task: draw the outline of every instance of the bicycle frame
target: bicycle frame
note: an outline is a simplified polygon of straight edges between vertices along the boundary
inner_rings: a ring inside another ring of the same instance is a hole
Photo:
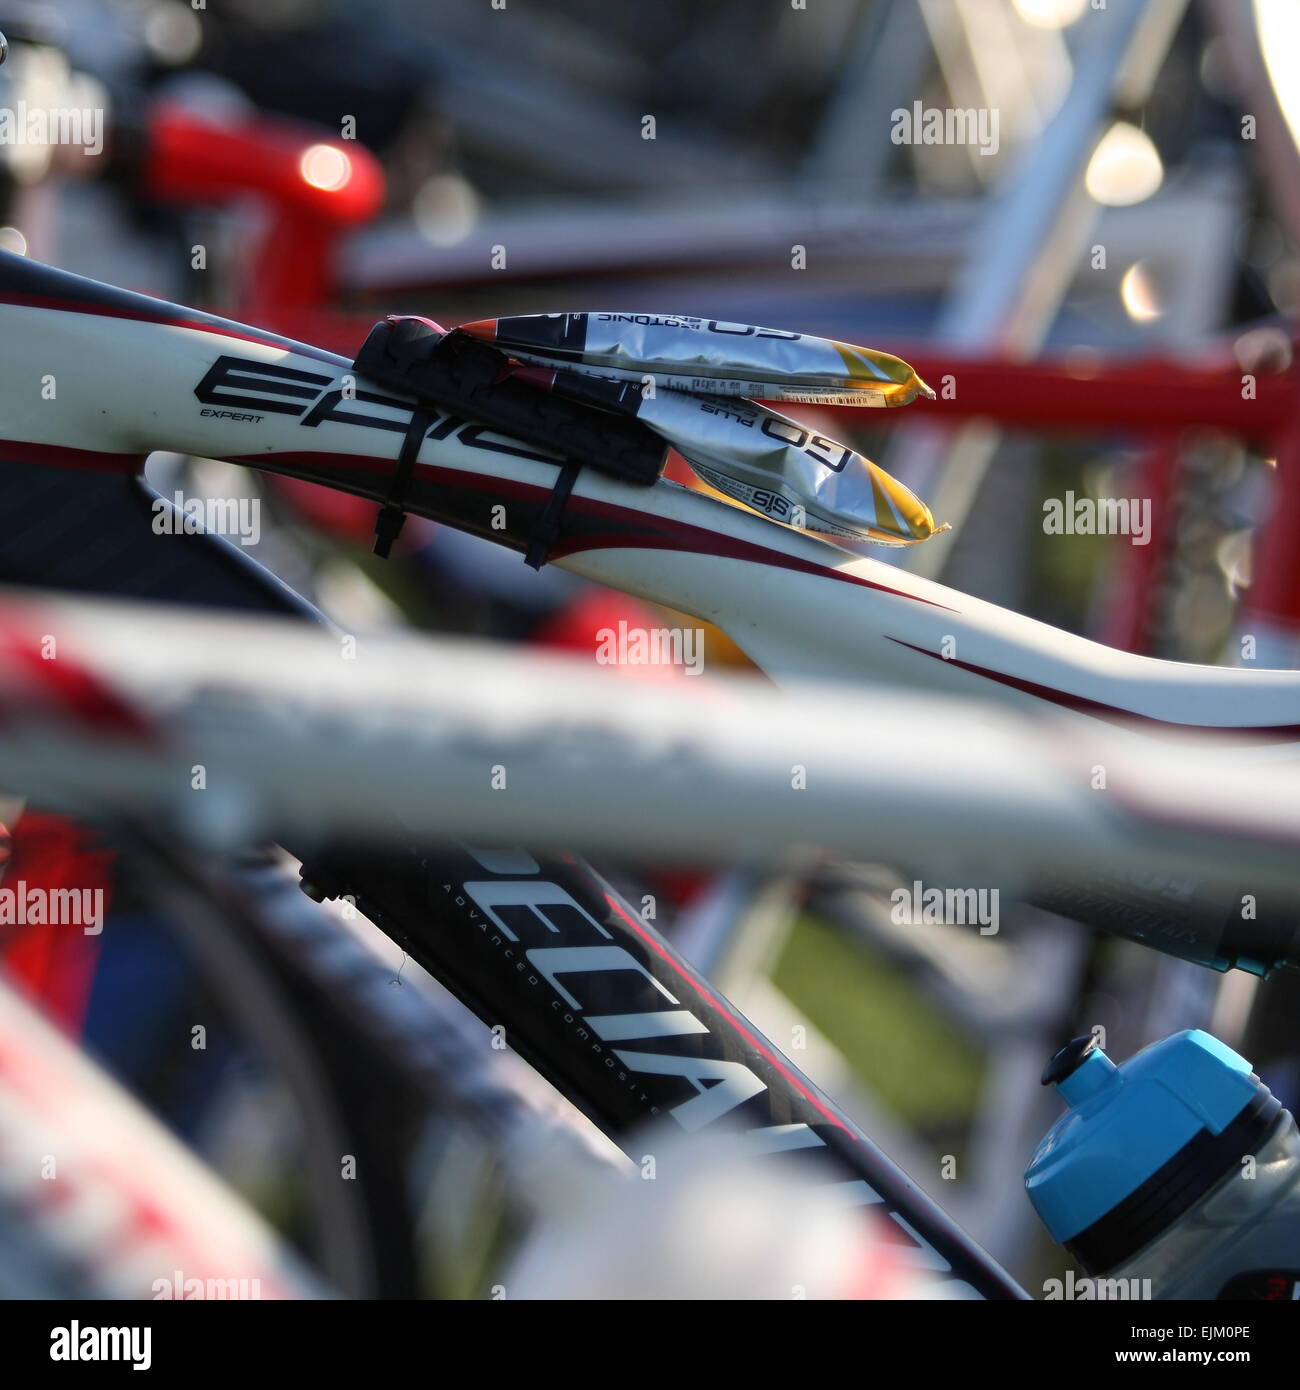
[[[868,680],[999,700],[1024,709],[1043,701],[1085,716],[1155,728],[1247,730],[1281,744],[1300,744],[1300,674],[1176,664],[1116,651],[849,552],[821,538],[773,523],[665,480],[644,490],[585,469],[573,489],[550,560],[584,576],[718,624],[771,676]],[[3,443],[10,456],[56,466],[138,473],[148,453],[162,449],[211,457],[310,481],[382,503],[413,409],[399,397],[366,389],[339,356],[256,329],[112,288],[4,254],[0,259],[0,367]],[[440,413],[425,434],[404,508],[522,552],[527,548],[556,482],[555,459],[470,421]]]
[[[503,845],[524,841],[596,849],[627,862],[781,862],[793,840],[856,860],[907,863],[919,844],[948,845],[1023,882],[1044,862],[1065,880],[1085,884],[1110,872],[1192,874],[1285,891],[1294,877],[1300,795],[1290,765],[1247,761],[1224,739],[1134,740],[1105,725],[1083,732],[1061,712],[1038,718],[948,697],[875,693],[801,681],[781,690],[748,675],[714,675],[696,699],[669,683],[621,681],[612,700],[609,676],[583,659],[403,634],[340,638],[298,623],[99,600],[28,599],[0,589],[0,769],[10,783],[73,814],[110,813],[124,801],[220,843],[229,807],[223,797],[176,800],[197,761],[221,770],[221,781],[244,805],[242,820],[281,834],[386,842],[393,823],[412,835]],[[1099,798],[1087,775],[1099,763],[1109,768],[1111,796]],[[46,634],[56,637],[58,661],[40,659]],[[636,817],[620,816],[629,787],[636,787]],[[806,768],[808,788],[791,790],[794,766]],[[485,773],[500,764],[510,795]]]
[[[185,1298],[187,1279],[219,1288],[252,1287],[262,1299],[329,1297],[333,1295],[263,1221],[240,1202],[149,1113],[0,979],[0,1170],[3,1175],[0,1227],[6,1237],[3,1264],[31,1259],[31,1252],[12,1239],[14,1230],[34,1226],[44,1255],[37,1272],[81,1298],[94,1294],[116,1299],[160,1297]],[[50,1183],[40,1176],[53,1144],[59,1156],[60,1201],[50,1202]],[[32,1296],[9,1288],[5,1297]]]

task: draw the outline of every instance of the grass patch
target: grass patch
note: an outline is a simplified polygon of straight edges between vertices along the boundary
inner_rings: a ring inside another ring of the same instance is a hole
[[[981,1054],[961,1030],[951,1025],[904,973],[884,957],[861,948],[840,931],[806,915],[795,924],[773,976],[776,984],[841,1051],[866,1088],[918,1132],[927,1136],[949,1135],[966,1129],[980,1094],[984,1069]]]

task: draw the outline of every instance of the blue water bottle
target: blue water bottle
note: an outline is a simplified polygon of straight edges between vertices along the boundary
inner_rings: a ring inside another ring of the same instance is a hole
[[[1293,1120],[1240,1056],[1202,1030],[1187,1030],[1155,1043],[1117,1068],[1090,1037],[1076,1038],[1049,1061],[1042,1084],[1054,1084],[1069,1108],[1041,1141],[1025,1174],[1029,1198],[1055,1240],[1064,1245],[1086,1270],[1096,1290],[1087,1296],[1110,1298],[1300,1300],[1300,1135]]]

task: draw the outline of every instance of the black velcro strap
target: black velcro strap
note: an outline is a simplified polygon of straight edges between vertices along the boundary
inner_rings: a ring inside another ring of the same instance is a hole
[[[374,554],[387,559],[393,544],[401,532],[405,519],[403,500],[425,435],[433,422],[433,416],[424,408],[416,408],[405,433],[390,484],[388,496],[376,515]]]
[[[560,536],[562,516],[578,474],[580,465],[570,463],[563,467],[531,537],[525,555],[525,563],[538,571],[547,560],[550,548]]]

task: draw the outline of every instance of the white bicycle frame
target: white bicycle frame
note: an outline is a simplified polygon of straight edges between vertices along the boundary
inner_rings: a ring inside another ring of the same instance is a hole
[[[1156,730],[1243,730],[1293,751],[1300,742],[1300,673],[1177,664],[1119,652],[914,576],[664,480],[642,489],[585,468],[573,488],[552,560],[575,573],[717,624],[771,677],[877,682],[995,700],[1022,710],[1054,705],[1084,716]],[[75,467],[137,471],[156,449],[211,457],[320,482],[381,502],[387,495],[402,434],[411,418],[410,404],[369,390],[335,354],[5,256],[0,257],[0,446],[10,457]],[[521,524],[511,512],[535,513],[552,494],[557,466],[537,451],[465,420],[438,417],[419,451],[405,506],[522,549]],[[428,498],[454,498],[454,518],[440,504]]]
[[[1115,872],[1248,876],[1257,890],[1290,886],[1300,842],[1300,788],[1290,765],[1257,765],[1220,739],[1140,740],[1104,725],[1082,730],[1068,713],[1038,717],[951,697],[858,691],[802,681],[780,690],[746,675],[713,676],[705,687],[617,678],[582,660],[408,634],[340,637],[296,621],[0,591],[0,772],[6,785],[75,811],[126,809],[181,826],[207,842],[290,831],[384,839],[397,822],[410,835],[600,851],[633,860],[779,863],[797,845],[883,862],[941,861],[955,853],[1015,882],[1048,862],[1054,873],[1080,882]],[[1107,795],[1094,791],[1088,773],[1107,767]],[[191,787],[196,764],[212,778],[201,797]]]
[[[65,1264],[111,1299],[214,1298],[252,1297],[266,1299],[333,1297],[331,1293],[263,1220],[216,1179],[167,1129],[6,983],[0,979],[0,1179],[4,1187],[3,1228],[9,1237],[13,1223],[37,1236],[40,1248],[56,1267]],[[59,1155],[60,1202],[51,1203],[47,1169],[52,1151]],[[31,1280],[30,1254],[17,1242],[4,1253],[20,1265],[24,1282]],[[25,1296],[11,1289],[5,1297]]]

